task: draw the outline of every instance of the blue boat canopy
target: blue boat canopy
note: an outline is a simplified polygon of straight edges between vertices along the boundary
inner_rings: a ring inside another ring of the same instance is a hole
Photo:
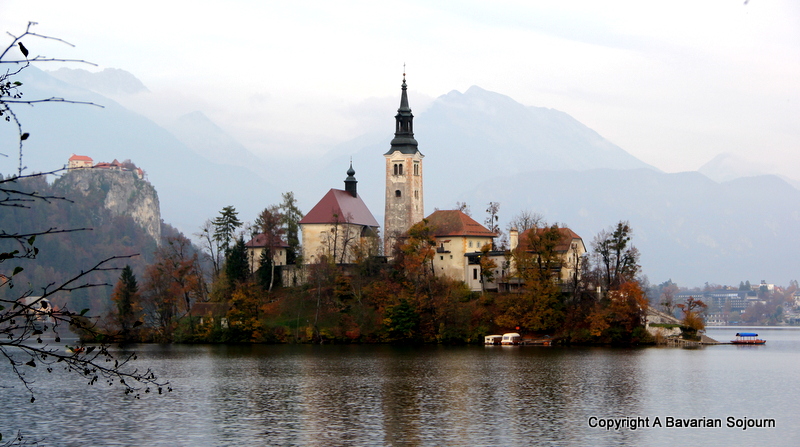
[[[756,333],[751,333],[743,332],[741,333],[737,333],[736,336],[741,337],[755,337],[759,335]]]

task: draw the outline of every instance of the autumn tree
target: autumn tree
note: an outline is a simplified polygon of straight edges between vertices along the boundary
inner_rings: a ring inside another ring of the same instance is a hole
[[[264,235],[265,243],[259,263],[259,270],[269,270],[269,275],[264,271],[260,272],[260,277],[268,278],[266,285],[266,289],[271,292],[273,286],[275,274],[275,268],[274,257],[278,249],[281,244],[283,235],[285,231],[282,226],[284,219],[279,206],[273,205],[263,210],[254,223],[254,228],[257,233]]]
[[[554,225],[548,228],[538,229],[534,228],[528,231],[513,254],[516,274],[524,283],[523,293],[506,297],[499,304],[501,312],[496,321],[499,325],[507,327],[519,327],[534,331],[554,331],[560,328],[565,317],[563,299],[558,274],[562,260],[556,248],[562,237],[558,227]]]
[[[457,201],[455,205],[454,209],[462,212],[468,216],[471,216],[471,212],[470,207],[466,202],[463,202]]]
[[[490,254],[492,248],[491,244],[485,244],[480,250],[481,255],[479,257],[480,272],[482,292],[486,293],[486,284],[494,281],[495,272],[497,268],[497,263],[492,258]]]
[[[548,227],[542,215],[528,210],[522,210],[509,221],[508,229],[517,229],[520,234],[530,229]]]
[[[613,343],[635,343],[647,336],[643,329],[648,305],[645,294],[637,282],[629,281],[624,283],[617,288],[609,291],[603,299],[597,303],[594,311],[589,317],[591,334],[601,341]]]
[[[675,301],[675,296],[679,290],[678,286],[670,280],[663,284],[663,286],[661,289],[660,297],[659,301],[665,312],[671,316],[673,316],[675,309],[678,307]]]
[[[685,338],[692,339],[698,339],[697,332],[704,329],[704,322],[702,314],[708,307],[702,300],[696,299],[693,297],[688,297],[684,303],[677,304],[677,307],[680,308],[684,315],[682,322],[682,327]]]
[[[182,235],[167,237],[156,251],[154,263],[147,267],[142,291],[143,305],[151,326],[155,326],[160,340],[168,341],[172,340],[175,325],[180,317],[189,313],[194,302],[205,301],[206,292],[203,273],[198,260],[198,255],[193,249],[189,240]]]
[[[194,234],[200,242],[200,246],[203,251],[203,255],[207,261],[211,263],[212,270],[210,279],[213,281],[217,279],[221,270],[224,260],[224,250],[220,241],[215,236],[216,232],[216,228],[213,220],[207,219],[204,223],[199,232]]]
[[[433,260],[435,253],[436,241],[434,235],[434,230],[429,224],[427,218],[422,221],[415,224],[408,230],[408,237],[399,244],[398,255],[395,261],[396,268],[413,286],[417,293],[423,285],[431,280],[434,275]]]
[[[253,285],[244,285],[233,291],[230,301],[231,306],[227,316],[229,322],[228,341],[237,342],[252,342],[259,341],[263,335],[262,331],[263,329],[259,319],[259,309],[260,305],[259,296]]]
[[[487,217],[485,221],[486,228],[490,231],[500,236],[501,232],[498,222],[499,220],[498,212],[499,214],[500,204],[499,202],[489,202],[486,209]],[[492,245],[492,249],[496,248],[493,239]]]
[[[135,338],[132,332],[137,325],[141,324],[140,318],[141,306],[138,285],[136,278],[130,266],[126,264],[112,294],[112,299],[116,305],[116,310],[114,317],[116,323],[120,331],[120,336],[122,341],[130,341]]]
[[[597,260],[596,264],[600,271],[601,284],[605,290],[612,290],[626,282],[634,280],[639,271],[639,251],[630,244],[632,234],[632,230],[629,223],[621,220],[613,229],[601,231],[594,239],[592,243],[595,256]]]

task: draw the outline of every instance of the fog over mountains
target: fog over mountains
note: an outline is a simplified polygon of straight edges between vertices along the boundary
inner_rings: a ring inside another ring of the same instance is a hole
[[[629,220],[634,230],[633,243],[641,250],[643,271],[655,283],[670,279],[688,287],[706,282],[732,284],[747,280],[784,284],[800,276],[796,255],[800,250],[800,190],[774,175],[752,175],[758,173],[731,162],[710,162],[702,172],[667,174],[642,162],[565,113],[552,109],[525,106],[506,96],[473,86],[464,93],[453,91],[436,99],[428,109],[415,113],[415,133],[424,162],[426,212],[453,208],[457,200],[469,204],[475,219],[483,222],[488,201],[500,202],[501,227],[522,209],[540,213],[548,221],[567,225],[583,237],[588,247],[595,234],[621,220]],[[280,192],[294,191],[303,210],[307,211],[331,188],[341,188],[352,157],[360,194],[379,221],[383,222],[384,156],[393,135],[395,109],[386,110],[385,126],[378,129],[365,128],[363,134],[329,149],[319,157],[292,158],[289,146],[278,160],[257,157],[199,111],[181,117],[163,127],[99,94],[105,92],[124,103],[124,96],[147,94],[146,87],[124,72],[95,74],[80,70],[62,70],[49,74],[30,68],[23,77],[26,98],[55,96],[104,104],[105,108],[50,103],[20,110],[19,115],[31,137],[25,147],[25,164],[35,172],[62,166],[72,153],[92,156],[95,161],[131,159],[145,171],[159,193],[163,219],[190,235],[207,219],[215,217],[223,206],[234,205],[243,220],[252,221],[262,208],[280,201]],[[3,128],[3,147],[14,147],[13,141]],[[91,80],[102,75],[103,83]]]

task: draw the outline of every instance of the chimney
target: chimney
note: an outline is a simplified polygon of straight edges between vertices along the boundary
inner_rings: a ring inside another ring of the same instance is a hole
[[[509,232],[509,238],[510,250],[514,250],[517,248],[519,235],[517,228],[511,228]]]

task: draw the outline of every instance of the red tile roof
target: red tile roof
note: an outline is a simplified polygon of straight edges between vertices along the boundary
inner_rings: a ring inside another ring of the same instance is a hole
[[[245,244],[247,248],[259,248],[266,247],[268,239],[266,234],[262,233],[255,236],[249,241]],[[289,247],[288,243],[284,242],[280,236],[274,236],[273,241],[273,247],[282,248],[287,248]]]
[[[574,239],[582,239],[575,232],[568,228],[558,228],[558,232],[561,234],[561,238],[555,248],[556,252],[566,252],[570,249],[571,244]],[[528,246],[528,239],[532,233],[530,232],[534,231],[538,234],[542,234],[547,228],[538,228],[536,229],[532,229],[526,230],[519,235],[519,246],[524,247]]]
[[[376,220],[360,197],[354,197],[349,193],[343,190],[331,189],[305,216],[299,223],[302,224],[324,224],[345,223],[375,227],[380,226]]]
[[[433,229],[435,237],[454,236],[497,237],[496,233],[492,232],[459,210],[438,210],[427,217],[428,223]]]
[[[73,154],[69,159],[69,161],[86,161],[91,162],[94,160],[93,159],[87,156]]]

